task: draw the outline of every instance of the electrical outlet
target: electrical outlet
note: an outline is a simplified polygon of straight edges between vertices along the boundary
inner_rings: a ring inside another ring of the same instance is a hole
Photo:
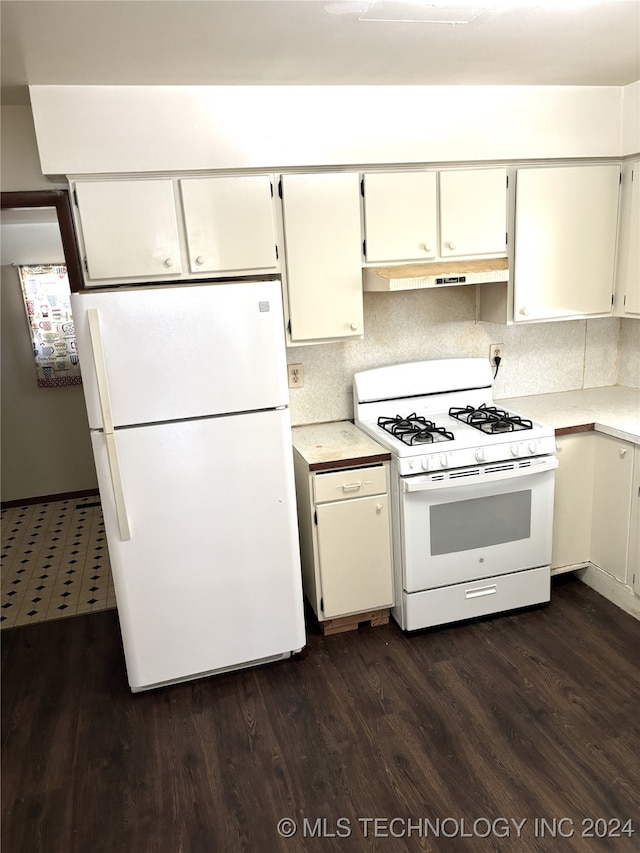
[[[494,367],[497,365],[495,360],[497,355],[501,360],[504,360],[505,354],[505,344],[491,344],[490,347],[490,355],[489,357],[491,366]]]
[[[304,372],[302,364],[288,364],[288,382],[289,388],[298,388],[304,386]]]

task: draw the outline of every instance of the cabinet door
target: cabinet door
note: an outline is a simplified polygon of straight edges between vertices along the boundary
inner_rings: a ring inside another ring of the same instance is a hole
[[[591,524],[593,493],[593,475],[594,435],[590,432],[557,437],[556,448],[559,464],[555,479],[553,544],[551,570],[573,565],[590,562],[591,557]]]
[[[517,171],[514,282],[514,320],[550,319],[577,316],[607,314],[611,312],[616,239],[620,167],[615,165],[523,168]]]
[[[389,507],[387,494],[325,504],[317,506],[317,528],[319,563],[322,582],[323,616],[327,618],[391,606],[393,599],[392,582]]]
[[[443,258],[460,256],[498,254],[504,255],[506,251],[507,229],[507,173],[505,168],[442,171],[439,176],[440,190],[440,254]]]
[[[631,579],[627,577],[627,558],[629,541],[634,449],[632,444],[606,435],[596,434],[594,465],[594,491],[592,525],[591,562],[622,582],[627,584]]]
[[[640,159],[629,164],[624,168],[621,190],[621,213],[618,248],[618,257],[616,278],[617,314],[636,316],[640,314]]]
[[[152,180],[82,181],[74,185],[79,210],[80,226],[87,261],[88,277],[93,280],[166,276],[170,274],[178,274],[182,272],[173,184],[170,179]]]
[[[632,486],[631,512],[630,519],[630,533],[628,559],[628,581],[631,585],[636,595],[640,596],[640,449],[636,446],[634,450],[634,470]]]
[[[423,171],[370,173],[363,176],[364,186],[365,257],[367,262],[393,262],[409,260],[424,260],[437,256],[437,226],[436,173]]]
[[[323,174],[288,174],[282,176],[282,190],[290,335],[292,342],[355,337],[363,334],[363,315],[359,175],[355,173],[327,173]]]
[[[195,178],[181,179],[180,184],[184,211],[190,272],[221,272],[258,269],[275,270],[278,265],[277,261],[271,178],[266,175],[251,176]]]

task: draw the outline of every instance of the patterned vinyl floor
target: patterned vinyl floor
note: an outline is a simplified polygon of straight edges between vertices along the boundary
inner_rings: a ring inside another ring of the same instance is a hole
[[[2,560],[0,626],[6,628],[112,608],[116,605],[101,507],[97,495],[83,498],[6,508],[1,510],[1,556]]]

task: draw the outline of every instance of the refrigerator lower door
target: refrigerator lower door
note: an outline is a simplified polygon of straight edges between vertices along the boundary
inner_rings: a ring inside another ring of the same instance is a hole
[[[305,638],[291,446],[289,410],[285,409],[154,425],[118,430],[116,436],[130,539],[121,539],[111,481],[105,435],[97,431],[92,436],[130,687],[135,691],[280,657],[304,647]]]

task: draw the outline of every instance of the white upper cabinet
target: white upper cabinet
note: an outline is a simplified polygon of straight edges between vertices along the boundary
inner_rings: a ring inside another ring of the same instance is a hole
[[[622,173],[620,223],[618,242],[618,250],[615,291],[615,314],[622,316],[640,316],[640,159],[625,164]]]
[[[620,169],[619,165],[580,165],[517,169],[514,268],[514,321],[561,319],[577,316],[604,315],[611,313],[616,242]]]
[[[272,181],[268,175],[250,176],[190,178],[179,180],[184,211],[189,268],[192,273],[205,272],[227,272],[258,269],[275,270],[278,265],[274,224],[274,207]]]
[[[94,280],[176,276],[182,272],[182,267],[173,183],[171,179],[145,180],[79,181],[74,187],[79,212],[81,233],[88,278]]]
[[[507,252],[507,172],[505,168],[442,170],[439,175],[440,191],[440,257],[445,258],[468,256],[503,255]]]
[[[366,262],[381,263],[411,260],[429,260],[437,256],[438,250],[437,219],[437,173],[433,171],[411,171],[407,172],[389,172],[367,173],[363,177],[365,241],[364,255]]]
[[[419,170],[364,173],[363,181],[365,238],[364,257],[367,264],[375,264],[428,261],[436,258],[479,257],[506,254],[507,234],[507,172],[505,168],[460,169],[437,172]]]
[[[286,281],[290,341],[303,343],[322,340],[360,337],[363,333],[363,306],[361,256],[360,185],[358,173],[340,172],[311,174],[286,174],[281,177],[286,263]]]
[[[87,286],[153,280],[179,280],[210,276],[250,275],[256,272],[273,273],[280,269],[277,246],[277,203],[274,199],[272,176],[268,175],[145,178],[101,180],[81,179],[71,183],[77,202],[75,213],[81,251],[86,258],[85,276]]]

